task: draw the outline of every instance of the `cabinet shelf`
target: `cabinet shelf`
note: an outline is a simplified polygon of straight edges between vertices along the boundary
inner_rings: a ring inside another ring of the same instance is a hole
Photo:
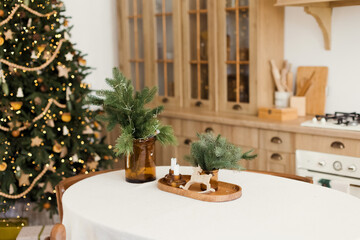
[[[291,6],[304,7],[304,11],[308,14],[314,17],[318,24],[322,32],[324,40],[324,46],[326,50],[331,50],[331,31],[332,9],[335,7],[340,7],[360,5],[360,0],[277,0],[276,6]]]

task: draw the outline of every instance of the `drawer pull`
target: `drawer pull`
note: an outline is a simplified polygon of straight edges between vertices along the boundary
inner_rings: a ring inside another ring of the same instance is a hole
[[[195,104],[196,107],[200,107],[202,104],[202,102],[201,101],[197,101]]]
[[[271,156],[272,161],[273,160],[280,161],[283,159],[281,155],[277,153],[273,153]]]
[[[189,145],[193,142],[189,139],[185,139],[184,142],[185,145]]]
[[[215,131],[210,127],[206,128],[205,131],[207,133],[211,133]]]
[[[282,139],[278,137],[273,137],[272,139],[271,137],[271,142],[275,144],[281,144],[282,143]]]
[[[332,143],[331,142],[331,147],[337,149],[344,149],[345,147],[345,146],[342,142],[336,141]]]
[[[164,97],[162,100],[163,103],[167,103],[169,101],[168,98]]]
[[[241,110],[242,109],[241,105],[237,104],[236,103],[233,107],[234,110]]]

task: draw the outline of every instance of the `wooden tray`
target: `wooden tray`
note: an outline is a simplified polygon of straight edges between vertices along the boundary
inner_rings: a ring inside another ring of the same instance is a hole
[[[168,192],[187,197],[203,201],[214,202],[222,202],[229,201],[240,198],[242,194],[242,188],[239,186],[234,184],[218,181],[218,190],[214,192],[208,193],[197,193],[202,191],[200,188],[200,184],[193,184],[188,191],[186,190],[178,188],[172,187],[166,184],[165,178],[158,179],[158,187],[160,190]],[[189,175],[181,175],[187,181],[189,181],[191,176]]]

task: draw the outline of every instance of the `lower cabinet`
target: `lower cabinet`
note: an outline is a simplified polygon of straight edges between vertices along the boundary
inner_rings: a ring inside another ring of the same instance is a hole
[[[295,154],[289,153],[277,152],[265,150],[261,150],[261,151],[260,155],[264,162],[266,166],[265,170],[275,172],[282,173],[295,174]]]

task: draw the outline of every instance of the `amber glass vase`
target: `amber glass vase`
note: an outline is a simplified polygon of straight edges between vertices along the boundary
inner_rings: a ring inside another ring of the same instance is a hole
[[[142,183],[156,180],[155,150],[155,136],[147,139],[140,139],[134,140],[133,145],[133,154],[127,155],[125,163],[125,176],[127,182],[136,183]]]

